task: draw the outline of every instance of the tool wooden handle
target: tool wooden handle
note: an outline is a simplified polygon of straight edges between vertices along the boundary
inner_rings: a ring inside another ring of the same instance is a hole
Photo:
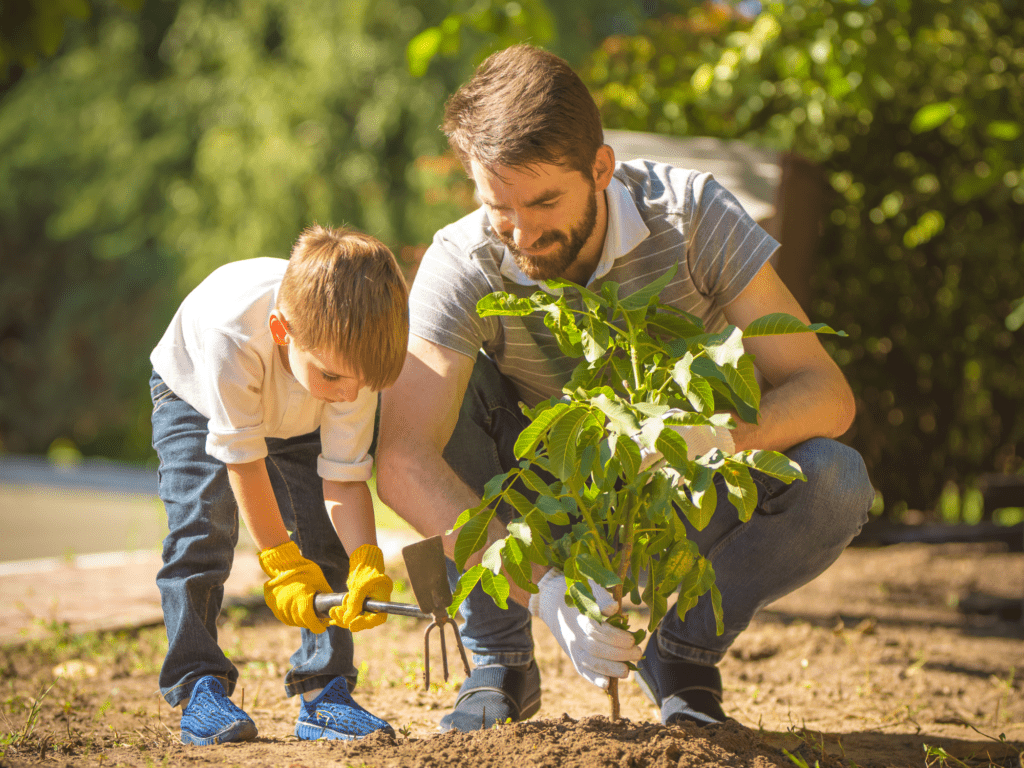
[[[410,604],[371,600],[367,599],[363,605],[363,610],[374,613],[384,613],[407,616],[418,618],[433,618],[430,614],[423,612],[416,606]],[[317,614],[323,617],[327,617],[331,609],[341,606],[347,593],[318,593],[314,599],[314,608]]]

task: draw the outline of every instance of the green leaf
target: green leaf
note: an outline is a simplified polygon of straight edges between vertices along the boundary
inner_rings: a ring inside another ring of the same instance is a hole
[[[686,467],[689,462],[687,446],[684,438],[675,429],[667,428],[660,433],[655,446],[663,455],[668,464],[675,467]]]
[[[696,544],[689,540],[683,540],[676,543],[670,551],[657,562],[656,569],[660,582],[657,586],[657,591],[666,596],[676,592],[684,577],[693,567],[699,556],[699,551]]]
[[[774,451],[754,450],[745,450],[727,458],[727,462],[735,461],[786,482],[791,482],[795,480],[806,480],[805,476],[797,463],[793,461],[783,454]]]
[[[710,383],[703,378],[693,378],[690,382],[688,393],[686,393],[687,399],[695,410],[704,413],[710,412],[714,410],[714,390]]]
[[[721,369],[727,383],[736,397],[755,411],[759,411],[760,397],[760,391],[752,356],[744,354],[735,367],[726,365]]]
[[[599,607],[589,587],[585,581],[573,581],[568,588],[568,595],[574,605],[584,614],[598,622],[604,621],[604,618],[600,611]]]
[[[471,555],[479,550],[486,544],[489,524],[496,514],[493,509],[487,508],[474,516],[463,525],[457,539],[454,554],[454,559],[460,571],[464,569],[466,561]]]
[[[823,323],[818,323],[806,325],[794,316],[784,313],[771,313],[751,322],[743,332],[743,338],[748,338],[809,332],[827,334],[832,334],[844,337],[848,335],[843,331],[837,331]]]
[[[588,552],[582,552],[576,556],[576,566],[580,574],[591,579],[601,586],[610,590],[617,585],[622,584],[621,580],[616,574],[605,567],[597,556]]]
[[[540,497],[537,501],[537,506],[545,518],[548,523],[556,525],[568,525],[570,520],[566,511],[560,500],[554,497]]]
[[[619,306],[626,312],[634,311],[647,308],[658,296],[674,277],[678,266],[674,264],[664,274],[638,291],[619,300]]]
[[[939,127],[956,113],[956,107],[949,101],[927,104],[919,109],[911,120],[910,129],[915,133],[922,133]]]
[[[481,582],[485,593],[491,596],[495,603],[503,610],[508,610],[507,599],[510,593],[510,586],[506,577],[501,574],[495,574],[488,570],[484,569],[481,576]]]
[[[607,417],[609,430],[614,433],[630,435],[634,434],[640,430],[640,425],[635,416],[619,398],[610,398],[606,394],[602,394],[589,401]]]
[[[489,573],[485,567],[481,565],[476,565],[466,571],[461,575],[456,587],[451,604],[447,610],[449,616],[454,617],[461,605],[479,582],[485,573]]]
[[[548,453],[551,464],[551,470],[553,474],[564,482],[573,477],[579,461],[579,436],[586,423],[593,418],[586,409],[578,406],[572,406],[569,411],[552,427],[548,441]]]
[[[502,557],[505,570],[512,578],[518,586],[533,595],[539,591],[532,581],[532,571],[528,554],[528,550],[516,537],[510,536],[506,541]],[[528,531],[528,526],[524,526]]]
[[[722,603],[722,596],[716,584],[712,583],[711,590],[711,598],[713,611],[716,623],[716,634],[720,635],[724,634],[724,615]]]
[[[573,358],[583,356],[582,334],[571,311],[561,304],[550,306],[544,317],[544,323],[552,332],[561,352],[568,357]]]
[[[570,407],[567,403],[560,402],[536,416],[533,420],[520,434],[516,441],[514,448],[515,456],[520,459],[531,457],[537,445],[548,431],[569,411]]]
[[[640,449],[632,439],[621,439],[617,441],[615,448],[615,457],[619,461],[621,469],[621,476],[627,483],[631,483],[637,476],[641,463],[641,456]]]
[[[757,489],[746,466],[735,463],[727,463],[720,471],[727,488],[729,500],[738,511],[739,519],[743,522],[749,521],[756,507],[757,501]]]
[[[510,316],[525,316],[531,314],[538,309],[534,301],[528,298],[521,298],[505,292],[495,292],[482,297],[477,304],[477,312],[480,317],[485,317],[497,315]]]
[[[720,334],[705,337],[701,343],[709,358],[720,367],[729,366],[736,366],[745,352],[742,341],[744,333],[734,326],[731,326]]]

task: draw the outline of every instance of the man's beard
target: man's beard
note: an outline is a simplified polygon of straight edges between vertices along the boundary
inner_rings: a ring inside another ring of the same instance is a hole
[[[560,243],[561,247],[554,249],[550,254],[534,257],[520,250],[510,236],[498,233],[499,238],[512,255],[516,263],[524,274],[532,280],[539,281],[562,277],[574,262],[595,229],[597,217],[597,207],[596,196],[593,185],[588,202],[582,218],[576,226],[570,228],[568,233],[557,230],[547,231],[531,246],[535,249],[541,249],[553,243]]]

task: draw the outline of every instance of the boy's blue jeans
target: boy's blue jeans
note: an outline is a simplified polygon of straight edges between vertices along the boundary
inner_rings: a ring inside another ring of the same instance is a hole
[[[158,490],[167,512],[169,531],[163,545],[163,566],[157,576],[169,645],[159,680],[161,692],[172,707],[191,695],[192,686],[203,676],[214,675],[231,695],[239,673],[217,644],[217,623],[239,533],[239,513],[228,479],[226,465],[205,453],[208,420],[170,390],[155,371],[151,379],[153,445],[159,457]],[[266,461],[271,482],[285,525],[304,556],[319,565],[333,590],[345,589],[349,560],[327,514],[323,497],[322,482],[315,469],[321,446],[318,432],[289,439],[267,439],[269,455]],[[291,668],[284,678],[288,696],[325,686],[338,675],[346,677],[351,688],[356,680],[351,632],[332,625],[321,635],[302,628],[300,646],[291,657]]]
[[[856,451],[831,439],[815,438],[795,446],[785,453],[800,465],[808,480],[787,484],[756,471],[751,471],[759,492],[757,508],[751,520],[742,524],[718,478],[719,506],[705,530],[698,531],[682,516],[689,537],[713,565],[722,596],[725,632],[718,636],[709,593],[703,596],[682,622],[672,606],[658,628],[658,644],[666,655],[705,665],[716,665],[759,609],[815,578],[834,562],[864,524],[874,494],[862,459]],[[499,373],[488,357],[478,356],[456,428],[443,456],[463,481],[480,494],[489,479],[518,465],[512,449],[520,432],[529,423],[518,406],[519,397],[513,383]],[[476,664],[523,665],[532,659],[531,618],[527,609],[509,600],[509,610],[500,610],[478,585],[463,604],[462,637]],[[448,573],[453,584],[458,575],[451,562]],[[508,523],[511,509],[497,511]]]

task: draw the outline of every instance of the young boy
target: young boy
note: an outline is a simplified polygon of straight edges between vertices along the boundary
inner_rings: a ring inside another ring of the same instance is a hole
[[[377,392],[393,383],[402,368],[408,337],[407,287],[392,253],[374,238],[348,230],[312,226],[302,233],[288,259],[262,258],[234,262],[217,269],[185,299],[152,355],[153,444],[159,456],[159,493],[168,513],[169,532],[163,547],[163,566],[157,576],[170,646],[160,674],[161,691],[169,705],[182,705],[181,742],[203,745],[252,739],[258,731],[252,719],[229,699],[239,673],[218,647],[216,623],[237,540],[240,515],[260,551],[259,562],[269,578],[264,587],[266,602],[280,621],[301,628],[301,644],[284,679],[287,695],[302,694],[295,734],[300,739],[352,739],[392,727],[356,704],[349,692],[357,680],[351,633],[381,624],[387,616],[362,612],[364,599],[389,600],[392,587],[377,546],[370,489]],[[341,591],[347,581],[348,597],[326,620],[317,616],[312,605],[315,593]]]

